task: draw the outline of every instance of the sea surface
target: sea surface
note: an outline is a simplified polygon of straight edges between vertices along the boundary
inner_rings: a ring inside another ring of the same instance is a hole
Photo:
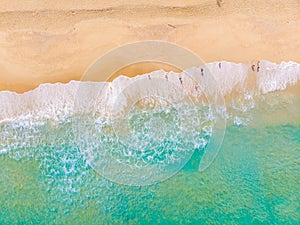
[[[72,88],[79,83],[45,85],[31,92],[19,95],[9,92],[1,92],[0,155],[0,224],[299,224],[300,218],[300,100],[298,80],[300,76],[299,64],[296,64],[296,81],[283,85],[282,80],[277,77],[274,84],[262,86],[262,81],[253,87],[244,83],[237,93],[224,95],[224,103],[227,110],[219,113],[213,110],[214,106],[212,102],[206,101],[170,104],[164,100],[144,99],[131,107],[127,114],[116,117],[112,120],[103,114],[89,114],[80,110],[75,114],[69,102],[74,93]],[[211,142],[221,140],[221,144],[212,160],[204,170],[198,169]],[[218,120],[227,121],[223,132],[213,132]],[[213,135],[221,135],[213,140]],[[137,171],[143,171],[140,175]]]

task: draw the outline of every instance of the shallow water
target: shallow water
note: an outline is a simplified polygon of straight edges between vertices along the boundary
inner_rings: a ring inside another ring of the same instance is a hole
[[[11,139],[5,146],[3,140],[8,140],[2,135],[2,155],[0,155],[0,199],[1,205],[0,224],[163,224],[292,224],[297,224],[300,219],[300,123],[287,123],[278,125],[252,126],[228,125],[223,143],[217,158],[207,170],[199,173],[198,168],[203,151],[197,149],[190,160],[182,170],[169,179],[153,185],[138,187],[124,185],[115,183],[103,178],[88,165],[77,143],[72,138],[71,130],[66,124],[58,125],[47,123],[31,130],[23,127],[14,128],[12,132],[18,132],[19,142]],[[11,124],[1,127],[2,134],[8,135]]]

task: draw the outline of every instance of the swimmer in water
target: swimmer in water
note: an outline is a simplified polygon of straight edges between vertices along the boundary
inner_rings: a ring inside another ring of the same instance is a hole
[[[204,71],[202,67],[201,69],[201,75],[203,76],[204,75]]]
[[[148,74],[148,79],[151,80],[151,76],[149,75]]]
[[[221,68],[221,62],[218,64],[219,68],[220,70]]]
[[[257,64],[257,72],[261,71],[260,70],[260,65],[259,67],[260,61],[258,61]]]
[[[255,66],[254,63],[251,67],[253,72],[255,72]]]
[[[166,73],[165,77],[168,82],[168,77]]]
[[[182,86],[183,83],[182,78],[180,76],[179,79]]]

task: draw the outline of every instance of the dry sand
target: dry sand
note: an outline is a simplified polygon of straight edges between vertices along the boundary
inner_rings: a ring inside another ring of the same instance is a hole
[[[127,43],[142,40],[164,40],[172,42],[189,49],[199,55],[203,61],[208,62],[223,60],[237,62],[249,62],[261,59],[277,62],[293,60],[300,63],[300,0],[257,1],[223,0],[219,6],[215,0],[162,1],[161,3],[153,3],[149,1],[128,1],[124,6],[124,1],[92,0],[58,0],[48,1],[28,0],[23,2],[16,0],[5,0],[0,2],[0,90],[10,90],[21,92],[31,89],[42,83],[67,82],[72,79],[79,80],[90,63],[111,49]]]

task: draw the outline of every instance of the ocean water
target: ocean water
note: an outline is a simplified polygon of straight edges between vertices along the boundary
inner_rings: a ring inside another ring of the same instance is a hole
[[[78,83],[48,85],[27,94],[19,95],[7,92],[1,93],[2,103],[0,134],[0,224],[298,224],[300,220],[300,96],[298,90],[297,81],[284,83],[277,77],[274,84],[269,84],[263,77],[270,76],[270,70],[266,75],[260,74],[260,79],[254,88],[244,83],[240,92],[225,96],[226,113],[220,115],[226,120],[225,135],[214,140],[211,129],[216,121],[209,104],[203,100],[195,104],[167,104],[163,101],[154,102],[150,99],[137,103],[127,114],[111,120],[97,114],[74,113],[68,104],[74,95],[73,86]],[[199,172],[199,166],[210,142],[222,139],[222,144],[215,158],[207,169]],[[144,171],[143,175],[149,173],[150,185],[140,185],[136,171]],[[234,89],[220,85],[224,92]],[[300,77],[298,64],[294,75]],[[232,81],[233,87],[237,90],[237,83]],[[278,67],[273,76],[278,76]],[[232,74],[238,74],[230,67]],[[129,123],[124,125],[124,117]],[[131,130],[124,129],[129,124]],[[143,169],[151,167],[151,172]]]

